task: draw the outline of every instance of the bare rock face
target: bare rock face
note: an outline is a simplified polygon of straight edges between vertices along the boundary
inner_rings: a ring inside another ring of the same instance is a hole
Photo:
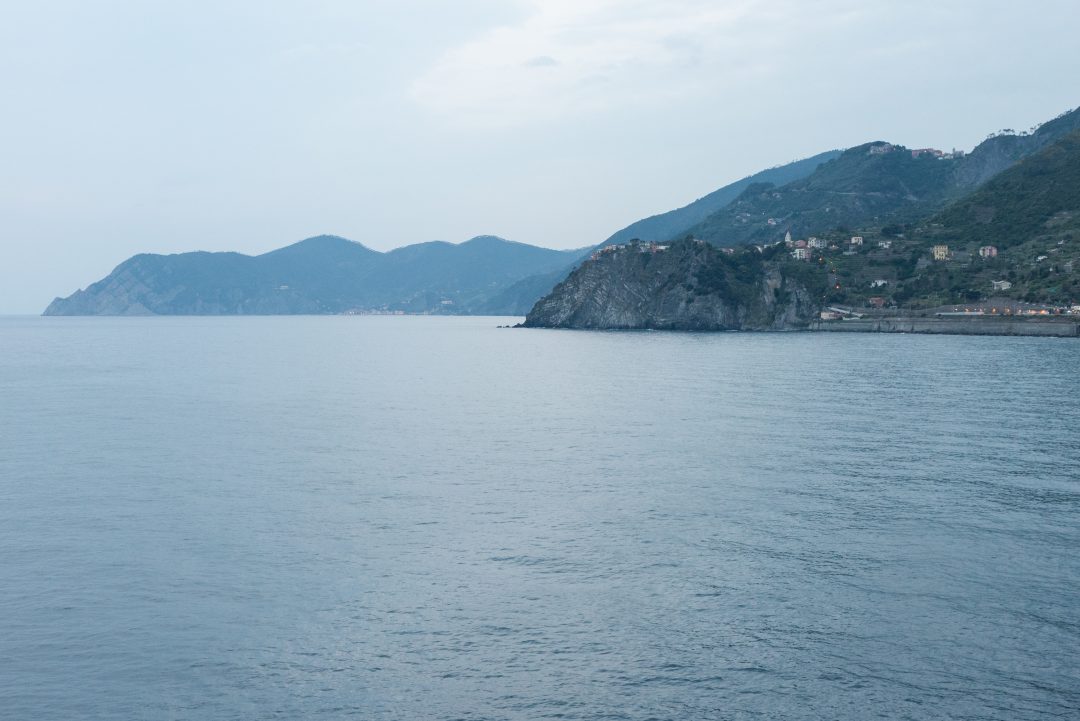
[[[818,310],[808,291],[800,284],[784,276],[778,268],[753,247],[729,254],[699,241],[686,240],[663,246],[634,242],[596,255],[534,306],[523,325],[529,327],[600,329],[647,329],[703,331],[736,330],[792,330],[806,327]]]

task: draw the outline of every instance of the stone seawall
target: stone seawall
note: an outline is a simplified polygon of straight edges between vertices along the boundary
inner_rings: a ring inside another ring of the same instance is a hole
[[[1080,320],[1068,319],[1046,319],[969,317],[971,318],[865,318],[861,319],[811,322],[809,329],[813,331],[836,332],[863,332],[1021,336],[1070,337],[1080,337]]]

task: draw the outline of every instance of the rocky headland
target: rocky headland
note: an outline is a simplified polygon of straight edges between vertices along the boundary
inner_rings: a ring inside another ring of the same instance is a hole
[[[700,331],[746,330],[793,330],[807,328],[819,310],[809,291],[799,279],[785,275],[780,266],[753,249],[733,251],[690,239],[664,244],[637,242],[604,248],[589,259],[532,308],[522,326],[529,327],[600,329],[646,329]]]

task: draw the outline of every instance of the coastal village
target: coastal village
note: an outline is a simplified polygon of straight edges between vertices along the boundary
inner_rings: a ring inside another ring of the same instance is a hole
[[[1006,250],[990,244],[956,246],[946,243],[925,244],[908,240],[898,232],[892,237],[842,234],[795,239],[789,231],[782,242],[756,246],[759,253],[782,243],[792,261],[816,265],[824,276],[826,309],[820,314],[823,321],[848,317],[896,314],[902,307],[905,314],[948,316],[1031,316],[1080,315],[1080,300],[1049,304],[1037,302],[1032,293],[1019,294],[1017,266],[1027,271],[1027,277],[1053,280],[1054,276],[1074,279],[1077,263],[1073,258],[1077,247],[1068,248],[1066,239],[1055,241],[1052,246],[1035,250],[1022,246]],[[933,303],[935,296],[943,302]]]
[[[1042,318],[1080,315],[1080,302],[1055,304],[1030,302],[1014,294],[1016,272],[1008,261],[1011,252],[990,244],[959,247],[944,243],[928,244],[909,240],[902,233],[887,237],[878,232],[874,236],[833,233],[796,239],[789,230],[783,239],[769,244],[719,248],[726,255],[753,251],[778,258],[785,255],[807,271],[799,275],[817,278],[823,291],[820,321],[898,316],[948,317],[1019,317]],[[1017,249],[1037,274],[1073,274],[1076,263],[1070,259],[1054,262],[1066,247],[1065,240],[1028,258],[1029,250]],[[932,283],[954,278],[961,270],[964,278],[976,278],[979,286],[965,289],[967,296],[962,302],[921,303],[921,299],[934,297]],[[593,261],[624,252],[658,254],[671,247],[667,244],[634,240],[598,248],[589,256]],[[919,299],[914,299],[910,284],[921,284]],[[704,240],[690,238],[692,242],[705,244]]]

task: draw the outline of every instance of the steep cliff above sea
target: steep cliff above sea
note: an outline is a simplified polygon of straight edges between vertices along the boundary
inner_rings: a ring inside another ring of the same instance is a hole
[[[700,241],[684,240],[665,245],[637,242],[600,250],[532,308],[523,325],[529,327],[597,329],[647,329],[708,331],[727,330],[789,330],[805,328],[818,311],[814,293],[802,279],[782,271],[780,263],[754,249],[722,250]]]

